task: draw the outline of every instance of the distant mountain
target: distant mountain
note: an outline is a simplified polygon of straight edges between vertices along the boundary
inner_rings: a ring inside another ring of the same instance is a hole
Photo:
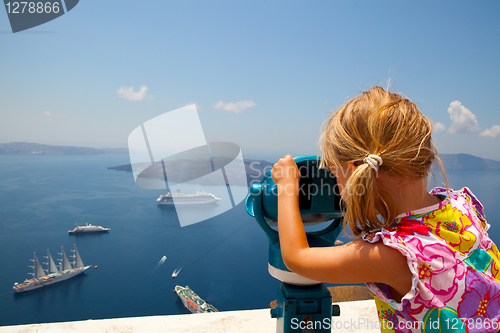
[[[500,171],[500,162],[495,160],[487,159],[480,158],[472,155],[466,154],[440,154],[440,157],[446,170],[456,170],[479,171]]]
[[[122,148],[111,149],[107,148],[100,149],[84,147],[66,146],[57,146],[32,143],[18,142],[0,144],[0,154],[21,155],[86,155],[109,154],[128,154],[128,149]]]
[[[186,160],[164,161],[165,172],[168,176],[168,180],[180,183],[192,180],[206,174],[206,171],[210,166],[212,162],[202,159],[196,160]],[[265,173],[272,168],[274,164],[263,160],[248,159],[244,159],[244,163],[247,183],[250,184],[260,181]],[[233,181],[246,177],[238,168],[234,169],[228,166],[232,159],[224,158],[213,158],[214,165],[225,165],[225,172],[227,177],[231,177]],[[162,163],[155,163],[142,172],[141,176],[145,178],[153,178],[162,179],[164,174]],[[202,181],[201,185],[218,185],[219,178],[208,177],[197,181]],[[129,164],[118,166],[107,168],[109,169],[132,172],[132,166]]]
[[[83,155],[114,154],[128,154],[128,148],[105,148],[101,149],[85,147],[48,145],[22,142],[0,143],[0,155],[4,154],[15,155]],[[440,154],[441,161],[442,160],[446,170],[490,171],[500,171],[500,161],[485,159],[468,154]],[[273,163],[261,160],[249,160],[245,159],[245,163],[247,170],[247,174],[254,176],[262,173],[265,167],[266,170],[272,167]],[[131,165],[122,165],[124,166],[110,167],[110,169],[131,171]]]
[[[485,171],[499,172],[500,168],[500,162],[492,160],[480,158],[472,155],[464,154],[441,154],[440,157],[445,167],[445,170]],[[169,180],[180,183],[196,179],[202,175],[206,174],[206,169],[210,166],[210,162],[202,159],[196,160],[186,160],[164,161],[164,167]],[[244,162],[247,180],[248,184],[259,182],[264,174],[273,167],[273,163],[263,160],[245,159]],[[146,164],[147,168],[141,173],[141,177],[150,178],[162,179],[164,174],[162,163],[156,163],[152,165]],[[114,170],[131,172],[133,167],[129,164],[107,168]],[[225,169],[226,173],[232,176],[234,180],[245,176],[237,170]],[[233,160],[225,158],[218,158],[213,160],[215,165],[227,165]],[[203,185],[213,185],[217,184],[218,179],[214,178],[202,178]],[[142,165],[137,165],[140,170]]]

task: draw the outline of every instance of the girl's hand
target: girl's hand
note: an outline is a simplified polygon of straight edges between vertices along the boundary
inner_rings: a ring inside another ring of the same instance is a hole
[[[300,172],[294,160],[291,155],[286,155],[285,157],[280,159],[273,167],[271,171],[271,175],[274,181],[278,187],[278,195],[284,191],[287,194],[297,194],[299,187]]]

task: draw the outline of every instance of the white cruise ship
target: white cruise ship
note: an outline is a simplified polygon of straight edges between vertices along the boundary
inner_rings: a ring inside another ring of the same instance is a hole
[[[106,232],[110,230],[110,228],[105,228],[101,226],[96,226],[86,223],[86,225],[84,226],[77,226],[72,230],[67,231],[74,234],[77,233],[96,232]]]
[[[170,205],[187,204],[191,205],[200,204],[207,204],[217,202],[221,199],[210,193],[202,191],[198,191],[194,194],[181,194],[180,190],[177,190],[177,192],[172,194],[170,192],[164,195],[160,195],[157,201],[159,205]]]

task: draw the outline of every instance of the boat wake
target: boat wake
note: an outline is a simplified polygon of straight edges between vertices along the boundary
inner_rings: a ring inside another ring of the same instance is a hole
[[[172,278],[175,278],[179,273],[182,269],[182,267],[178,269],[177,268],[173,271],[172,276]]]
[[[164,255],[159,261],[156,266],[152,273],[151,272],[151,276],[155,273],[158,268],[159,267],[164,264],[167,259],[166,255],[165,257]]]
[[[157,264],[156,268],[157,268],[163,264],[164,264],[164,263],[167,259],[166,255],[165,257],[164,255]]]

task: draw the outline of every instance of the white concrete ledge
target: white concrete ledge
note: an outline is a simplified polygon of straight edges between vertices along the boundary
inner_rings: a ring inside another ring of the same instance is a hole
[[[259,310],[231,311],[214,313],[156,316],[110,319],[69,322],[10,326],[0,327],[0,333],[30,333],[34,332],[41,333],[83,333],[92,332],[121,333],[143,333],[162,332],[183,333],[187,332],[208,333],[218,332],[261,333],[276,333],[276,319],[270,318],[270,309],[261,309]],[[340,305],[341,311],[341,316],[332,318],[332,332],[381,332],[374,327],[378,321],[376,308],[373,300],[360,301],[336,303]],[[370,330],[369,322],[373,323]]]

